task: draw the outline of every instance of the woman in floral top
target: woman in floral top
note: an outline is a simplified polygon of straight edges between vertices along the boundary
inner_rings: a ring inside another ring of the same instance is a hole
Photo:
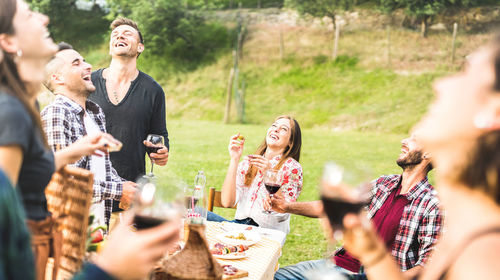
[[[254,154],[246,157],[240,162],[244,144],[244,140],[237,134],[231,137],[228,149],[231,159],[226,177],[222,188],[221,199],[222,204],[227,208],[238,204],[234,222],[248,224],[280,230],[289,233],[289,214],[273,212],[264,214],[264,201],[269,195],[263,183],[263,176],[266,170],[271,169],[280,170],[282,175],[282,185],[281,190],[286,200],[295,201],[301,192],[303,180],[302,168],[299,162],[301,146],[301,131],[298,122],[289,116],[281,116],[276,119],[268,130],[265,139]],[[211,212],[208,219],[215,220],[221,219]]]

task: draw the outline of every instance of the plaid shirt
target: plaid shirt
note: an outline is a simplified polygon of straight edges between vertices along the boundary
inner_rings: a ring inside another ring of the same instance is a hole
[[[424,265],[428,259],[441,232],[443,224],[443,214],[439,207],[439,201],[436,195],[436,192],[426,177],[421,181],[410,189],[405,195],[410,202],[405,206],[400,222],[391,253],[395,258],[403,272],[418,265]],[[390,175],[388,176],[383,176],[373,181],[374,186],[372,190],[373,197],[371,203],[368,208],[368,217],[371,219],[382,206],[392,191],[397,187],[402,175]]]
[[[86,101],[86,111],[82,107],[72,100],[67,97],[61,95],[57,95],[55,100],[41,111],[42,124],[47,136],[48,143],[54,151],[68,146],[85,136],[87,134],[84,124],[84,114],[85,112],[94,120],[102,132],[106,132],[105,117],[103,112],[97,104],[89,100]],[[112,166],[110,159],[109,154],[105,154],[106,181],[94,179],[93,198],[93,203],[99,202],[105,199],[105,214],[106,224],[108,224],[112,209],[112,200],[120,201],[122,192],[122,185],[125,180],[120,177]],[[89,155],[77,161],[73,166],[91,170],[91,161]]]

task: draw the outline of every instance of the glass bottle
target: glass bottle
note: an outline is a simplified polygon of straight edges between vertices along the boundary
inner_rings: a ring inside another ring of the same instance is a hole
[[[206,178],[203,171],[199,171],[194,180],[194,186],[192,190],[192,194],[188,196],[187,210],[188,209],[186,218],[188,221],[188,223],[197,224],[205,224],[207,217],[206,201],[207,199],[205,185],[206,187]]]

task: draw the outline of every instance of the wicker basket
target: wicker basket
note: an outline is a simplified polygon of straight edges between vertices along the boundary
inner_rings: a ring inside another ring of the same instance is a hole
[[[200,225],[189,225],[189,237],[184,249],[177,254],[169,258],[165,261],[162,269],[155,270],[153,279],[161,280],[165,279],[172,280],[182,280],[186,279],[201,280],[207,280],[222,279],[223,269],[210,253],[204,234],[204,226]]]
[[[59,267],[67,272],[74,273],[78,271],[81,267],[86,248],[87,229],[88,225],[89,210],[93,193],[93,175],[90,171],[79,168],[67,166],[54,174],[51,181],[47,187],[45,192],[49,210],[57,222],[57,227],[58,231],[62,232],[62,244],[60,264]]]

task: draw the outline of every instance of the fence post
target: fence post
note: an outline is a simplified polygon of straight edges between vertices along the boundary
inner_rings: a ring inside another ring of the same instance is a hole
[[[283,60],[284,56],[284,43],[283,32],[282,27],[280,27],[279,32],[279,41],[280,45],[279,49],[280,53],[280,59]]]
[[[456,43],[456,38],[457,34],[458,24],[455,22],[453,26],[453,31],[452,48],[451,61],[453,64],[455,59]]]
[[[238,117],[240,123],[244,123],[245,121],[245,88],[246,86],[244,78],[243,80],[242,78],[241,87],[236,90],[237,105]]]
[[[246,29],[244,25],[240,25],[241,27],[238,32],[237,47],[239,60],[243,58],[243,46],[244,34],[246,31]]]
[[[390,65],[391,63],[391,28],[389,24],[387,27],[387,64]]]
[[[233,52],[234,64],[230,71],[229,80],[228,78],[227,92],[225,109],[224,118],[224,123],[229,123],[230,113],[232,94],[233,84],[235,73],[236,70],[238,66],[237,67],[238,60],[236,51],[233,50]]]
[[[335,25],[335,34],[334,43],[334,47],[332,55],[332,60],[335,60],[337,58],[338,52],[338,44],[340,33],[340,25],[338,21]]]

